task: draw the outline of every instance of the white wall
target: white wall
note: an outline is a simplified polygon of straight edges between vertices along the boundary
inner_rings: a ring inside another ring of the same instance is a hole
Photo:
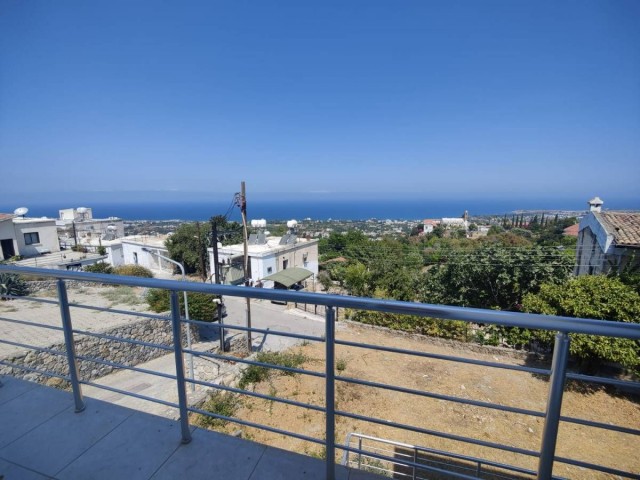
[[[13,224],[15,232],[15,237],[18,248],[18,254],[25,256],[33,256],[40,255],[36,247],[47,249],[51,252],[59,252],[60,250],[55,219],[48,220],[34,219],[30,221],[30,219],[14,219]],[[25,233],[38,233],[39,239],[38,243],[26,245],[24,235]]]
[[[124,264],[137,264],[147,268],[153,271],[161,271],[169,273],[173,273],[174,268],[173,264],[162,260],[157,256],[142,250],[144,248],[158,253],[164,256],[169,256],[168,252],[166,248],[125,241],[122,241],[122,255]]]

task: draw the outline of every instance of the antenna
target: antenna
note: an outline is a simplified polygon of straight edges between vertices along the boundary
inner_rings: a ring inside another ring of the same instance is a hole
[[[19,216],[21,216],[23,219],[29,210],[27,207],[19,207],[14,210],[14,215]]]

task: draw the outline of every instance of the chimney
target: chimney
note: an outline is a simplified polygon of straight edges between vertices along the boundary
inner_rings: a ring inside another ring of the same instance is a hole
[[[600,198],[596,196],[588,202],[590,209],[591,212],[601,212],[601,208],[603,204],[603,202]]]

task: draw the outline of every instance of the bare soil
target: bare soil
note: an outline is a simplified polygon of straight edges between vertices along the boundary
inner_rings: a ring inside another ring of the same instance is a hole
[[[527,373],[376,351],[355,347],[336,346],[336,356],[339,375],[454,396],[544,412],[548,393],[548,380]],[[433,430],[531,450],[539,451],[543,425],[541,418],[346,383],[337,381],[336,409]],[[568,423],[561,423],[556,455],[590,462],[636,473],[640,472],[639,440],[636,436]],[[405,443],[478,457],[536,470],[537,458],[394,428],[389,426],[337,416],[336,441],[344,443],[348,433],[355,432]],[[572,387],[565,391],[562,415],[636,428],[640,427],[640,405],[636,399],[618,395],[600,389],[578,390]],[[235,417],[322,439],[324,435],[324,417],[322,413],[276,402],[242,396]],[[463,346],[449,345],[354,325],[341,325],[337,333],[339,339],[491,361],[523,366],[526,361],[516,356],[471,351]],[[324,407],[324,380],[304,375],[286,376],[275,374],[269,379],[253,386],[256,392]],[[322,457],[324,451],[317,445],[290,437],[229,423],[219,429],[231,434],[240,430],[245,438],[301,453]],[[324,344],[309,344],[293,348],[308,357],[303,368],[320,372],[324,367]],[[614,478],[608,475],[556,462],[553,475],[583,479]],[[337,458],[341,457],[343,451],[337,448]]]

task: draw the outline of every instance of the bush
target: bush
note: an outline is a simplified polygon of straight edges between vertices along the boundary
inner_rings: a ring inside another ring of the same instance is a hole
[[[101,262],[85,266],[83,269],[84,271],[93,273],[110,274],[114,274],[114,268],[109,264],[104,262]]]
[[[102,246],[99,246],[97,249],[97,253],[100,255],[106,255],[106,247]]]
[[[5,295],[16,296],[25,296],[29,294],[29,289],[27,283],[19,275],[3,273],[0,273],[0,298],[5,299],[4,297]]]
[[[216,391],[210,395],[209,399],[203,404],[201,409],[209,412],[228,417],[232,417],[241,405],[241,400],[235,395],[231,393]],[[197,423],[204,427],[221,428],[225,426],[228,422],[226,420],[204,415],[199,415],[197,419]]]
[[[268,364],[294,368],[301,366],[307,359],[305,355],[299,352],[259,352],[256,357],[256,361]],[[267,367],[251,365],[244,370],[237,387],[244,389],[249,385],[259,383],[268,379],[277,371]],[[287,376],[295,376],[294,372],[278,370],[277,373]]]
[[[148,269],[142,266],[138,265],[122,265],[114,269],[114,273],[118,275],[130,276],[146,278],[153,278],[153,273]]]
[[[216,301],[219,297],[216,295],[194,292],[188,292],[187,294],[190,319],[206,322],[214,321],[217,317],[217,311],[218,305]],[[147,294],[146,299],[152,311],[160,313],[165,312],[170,310],[170,295],[169,291],[161,289],[151,289]],[[184,301],[184,294],[178,293],[181,315],[185,316]]]
[[[466,341],[468,324],[466,322],[453,320],[445,320],[428,317],[419,317],[408,315],[404,315],[370,311],[353,311],[350,318],[355,321],[366,324],[374,325],[407,332],[449,339]]]

